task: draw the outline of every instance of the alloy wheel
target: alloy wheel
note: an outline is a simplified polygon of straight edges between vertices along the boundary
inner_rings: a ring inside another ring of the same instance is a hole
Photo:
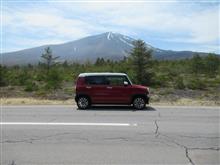
[[[84,97],[81,97],[79,98],[77,104],[78,102],[78,106],[80,109],[84,109],[88,108],[89,104],[89,102],[88,98]]]
[[[145,106],[145,100],[143,98],[139,97],[137,98],[135,98],[133,102],[133,105],[135,109],[143,109]]]

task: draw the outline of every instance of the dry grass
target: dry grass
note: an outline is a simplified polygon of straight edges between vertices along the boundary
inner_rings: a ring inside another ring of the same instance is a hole
[[[177,99],[176,101],[159,101],[151,102],[151,104],[156,105],[166,105],[181,106],[220,106],[220,101],[215,101],[207,100],[209,101],[205,100],[195,99],[183,98],[179,98],[181,99]]]
[[[75,101],[73,99],[63,100],[52,100],[44,99],[28,98],[1,98],[1,105],[70,105],[75,104]]]
[[[1,98],[1,105],[71,105],[75,104],[75,103],[74,99],[62,100],[51,100],[45,99],[27,98]],[[220,105],[220,101],[210,101],[191,99],[186,98],[182,98],[175,101],[154,101],[149,103],[152,105],[162,105],[167,106],[165,105],[171,106],[169,105],[178,106],[218,106]]]

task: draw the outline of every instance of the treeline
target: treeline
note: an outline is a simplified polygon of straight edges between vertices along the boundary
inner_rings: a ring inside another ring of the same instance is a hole
[[[119,61],[106,60],[102,58],[98,58],[95,63],[90,63],[89,61],[83,64],[77,63],[68,63],[67,61],[60,63],[55,61],[60,57],[53,57],[52,52],[48,47],[42,57],[42,61],[37,65],[17,66],[6,67],[1,65],[0,68],[1,75],[0,82],[0,86],[23,86],[25,91],[37,91],[42,90],[46,91],[55,90],[63,87],[64,82],[69,82],[74,83],[78,75],[83,72],[120,72],[127,73],[131,79],[133,83],[142,84],[157,88],[166,87],[170,87],[178,89],[200,89],[215,88],[220,86],[220,58],[214,54],[209,54],[208,56],[202,57],[196,54],[193,58],[189,59],[168,61],[161,61],[152,59],[151,55],[151,51],[146,48],[143,41],[140,40],[135,43],[135,46],[129,57]]]

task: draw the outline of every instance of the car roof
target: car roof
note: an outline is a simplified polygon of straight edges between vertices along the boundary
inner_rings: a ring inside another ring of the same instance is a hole
[[[101,72],[97,73],[83,73],[79,74],[79,77],[94,76],[126,76],[126,74],[124,73],[118,73],[104,72]]]

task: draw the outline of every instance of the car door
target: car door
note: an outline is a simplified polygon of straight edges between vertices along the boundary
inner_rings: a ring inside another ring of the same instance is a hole
[[[130,101],[131,90],[131,86],[130,84],[126,85],[124,85],[124,81],[128,81],[126,76],[106,76],[106,78],[109,83],[109,86],[108,84],[107,89],[109,94],[108,99],[109,97],[109,102],[113,103],[128,104]]]
[[[89,95],[91,99],[92,103],[108,103],[109,99],[108,100],[109,93],[107,91],[107,86],[105,76],[88,76],[86,79],[87,86],[86,87],[89,92]]]

